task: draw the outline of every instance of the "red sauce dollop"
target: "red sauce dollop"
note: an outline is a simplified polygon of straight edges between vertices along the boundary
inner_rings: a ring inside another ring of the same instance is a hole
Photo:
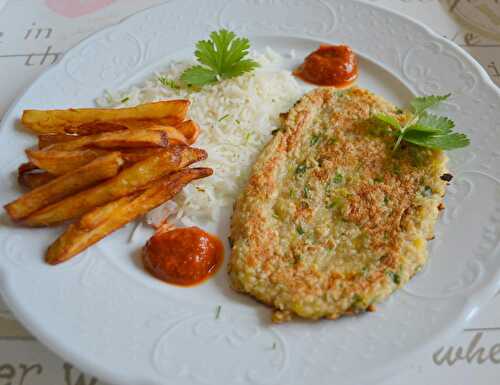
[[[168,231],[160,231],[153,235],[144,247],[142,255],[144,266],[155,277],[166,282],[184,286],[190,286],[202,282],[216,272],[223,260],[224,252],[222,243],[219,239],[196,227],[180,228]]]
[[[322,86],[346,87],[356,80],[358,76],[358,66],[357,57],[349,46],[343,45],[320,45],[319,49],[309,54],[301,65],[294,70],[293,74],[298,77],[307,82]]]

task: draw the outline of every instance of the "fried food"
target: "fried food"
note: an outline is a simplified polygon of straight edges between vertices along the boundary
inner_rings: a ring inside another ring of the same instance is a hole
[[[110,151],[98,149],[89,149],[69,151],[47,150],[33,150],[27,149],[26,153],[31,163],[41,169],[45,170],[50,173],[56,175],[62,175],[86,164],[99,157],[109,154]],[[126,161],[126,157],[122,158]]]
[[[183,121],[185,117],[190,104],[188,100],[172,100],[152,103],[148,103],[129,108],[111,109],[90,108],[59,110],[25,110],[21,120],[23,125],[36,133],[43,134],[53,134],[70,133],[81,134],[88,133],[90,127],[95,126],[112,124],[114,122],[119,122],[131,120],[143,120],[162,119],[169,118],[174,123]]]
[[[378,126],[370,118],[371,114],[384,113],[392,116],[402,124],[409,118],[383,99],[358,87],[343,92],[324,88],[315,90],[303,97],[283,118],[282,128],[267,145],[255,164],[247,186],[235,205],[231,226],[232,253],[229,265],[232,287],[276,308],[273,321],[285,321],[293,315],[314,319],[325,317],[332,319],[370,309],[408,281],[427,261],[427,240],[432,238],[446,183],[440,177],[446,173],[446,157],[442,151],[427,149],[403,143],[397,151],[393,152],[394,138],[377,133]]]
[[[152,125],[147,128],[150,130],[157,131],[165,133],[168,139],[169,143],[174,144],[182,144],[186,145],[190,144],[184,135],[176,128],[172,126],[154,125]]]
[[[42,151],[48,150],[59,151],[72,151],[91,147],[94,148],[124,148],[165,147],[168,143],[168,136],[166,132],[143,129],[126,130],[107,132],[97,134],[78,137],[78,139],[64,142],[56,143],[44,148]]]
[[[54,175],[47,172],[39,171],[33,172],[27,172],[18,174],[18,182],[20,185],[29,189],[33,189],[43,185],[58,177]]]
[[[128,149],[124,149],[120,150],[121,153],[124,159],[128,164],[132,164],[143,160],[149,157],[153,156],[158,155],[164,152],[166,150],[163,148],[143,148],[135,149],[132,148]],[[173,145],[176,146],[178,145]]]
[[[118,172],[123,163],[120,153],[110,153],[110,154],[94,160],[86,165],[76,169],[69,173],[52,180],[45,184],[30,191],[14,201],[4,206],[9,216],[14,220],[21,220],[37,210],[50,204],[56,202],[65,197],[93,185],[98,182],[115,176]]]
[[[38,136],[38,149],[42,149],[56,143],[71,141],[79,138],[80,137],[76,135],[62,134],[43,134]]]
[[[174,197],[185,185],[194,180],[212,175],[212,170],[207,168],[194,168],[186,169],[173,173],[150,184],[144,191],[113,201],[86,214],[77,222],[69,226],[67,230],[49,247],[45,258],[48,263],[54,265],[66,261],[124,225]]]
[[[187,144],[191,145],[192,144],[196,141],[200,133],[200,129],[198,125],[193,121],[192,120],[188,120],[186,121],[181,123],[174,127],[187,139]]]
[[[179,145],[167,147],[163,153],[152,156],[123,170],[116,176],[100,184],[59,201],[40,210],[27,217],[24,223],[29,226],[49,226],[79,217],[90,210],[114,200],[142,190],[151,182],[165,175],[186,167],[195,162],[206,159],[207,153],[203,150]]]

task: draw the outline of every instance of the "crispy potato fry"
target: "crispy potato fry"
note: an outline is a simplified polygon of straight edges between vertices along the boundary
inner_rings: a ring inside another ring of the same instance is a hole
[[[91,135],[99,133],[129,129],[146,129],[152,125],[175,126],[182,123],[183,119],[179,116],[168,116],[160,119],[140,119],[120,120],[114,121],[85,123],[77,127],[73,127],[67,128],[65,132],[69,135]],[[55,136],[59,134],[51,134]],[[51,139],[57,139],[56,137]]]
[[[121,149],[120,151],[123,157],[127,164],[131,164],[136,163],[145,159],[151,156],[158,155],[164,152],[170,145],[165,148],[147,148],[131,149]],[[176,144],[172,146],[177,146]]]
[[[40,170],[37,166],[30,162],[21,164],[18,168],[18,183],[22,186],[32,189],[40,186],[56,178],[56,176]]]
[[[212,175],[212,170],[207,168],[189,168],[174,173],[154,182],[143,192],[111,202],[104,206],[97,208],[83,216],[78,222],[69,226],[67,230],[48,248],[45,258],[46,262],[53,265],[61,263],[76,255],[124,225],[174,197],[187,184],[193,180]]]
[[[200,129],[198,125],[193,121],[192,120],[188,120],[186,121],[181,123],[175,126],[176,129],[181,132],[186,139],[187,140],[187,144],[190,145],[194,143],[197,139],[200,133]]]
[[[168,143],[168,137],[165,132],[142,129],[136,130],[125,130],[109,132],[79,137],[78,139],[66,142],[56,143],[44,148],[44,150],[71,151],[90,147],[99,148],[125,148],[130,147],[134,148],[139,147],[165,147]]]
[[[87,135],[94,135],[99,133],[124,130],[135,130],[146,129],[167,132],[169,143],[176,144],[193,144],[199,133],[199,127],[192,121],[180,122],[174,119],[168,118],[163,119],[147,120],[133,120],[116,123],[108,123],[104,122],[86,126],[84,131],[83,128],[78,135],[70,134],[44,134],[38,136],[38,146],[40,150],[53,144],[71,141]],[[189,140],[184,134],[189,135]]]
[[[148,129],[165,133],[167,135],[169,143],[174,144],[182,144],[187,145],[188,141],[185,137],[179,130],[172,126],[152,125],[148,128]]]
[[[148,103],[129,108],[113,109],[90,108],[57,110],[25,110],[21,120],[23,125],[36,133],[45,134],[72,133],[79,133],[78,127],[102,122],[109,123],[117,121],[153,119],[160,119],[168,117],[173,117],[182,122],[185,118],[190,102],[187,100],[172,100],[152,103]]]
[[[150,157],[123,170],[113,178],[89,189],[68,197],[58,202],[48,206],[28,216],[24,223],[30,226],[48,226],[78,217],[96,207],[144,189],[149,183],[165,175],[183,168],[197,161],[205,159],[207,155],[204,150],[181,146],[169,146],[163,153]]]
[[[38,149],[42,149],[56,143],[71,141],[79,138],[80,137],[76,135],[60,134],[46,134],[48,135],[43,134],[38,136]]]
[[[25,194],[16,200],[4,206],[9,216],[14,220],[19,220],[26,217],[37,210],[61,199],[69,195],[82,190],[98,182],[115,176],[118,172],[123,163],[120,153],[116,152],[94,160],[86,165],[76,169],[72,172],[59,177]]]
[[[27,162],[22,164],[18,167],[18,175],[21,175],[30,172],[34,171],[39,170],[39,168],[31,162]]]
[[[27,149],[26,153],[31,162],[38,167],[54,175],[62,175],[84,165],[101,156],[109,154],[109,151],[98,149],[90,149],[70,151],[44,150],[33,150]]]
[[[20,185],[29,189],[34,189],[43,185],[51,181],[58,176],[51,174],[47,172],[27,172],[29,173],[18,174],[18,182]]]

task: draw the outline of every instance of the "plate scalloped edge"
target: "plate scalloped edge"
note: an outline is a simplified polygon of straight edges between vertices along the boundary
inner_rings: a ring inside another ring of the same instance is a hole
[[[376,5],[343,1],[317,1],[313,5],[343,11],[342,14],[365,14],[368,27],[373,21],[382,22],[385,18],[389,33],[399,33],[398,29],[406,32],[405,38],[411,32],[428,37],[418,46],[413,46],[403,52],[396,49],[384,58],[376,51],[384,49],[384,41],[377,41],[365,54],[386,68],[399,64],[402,68],[400,77],[418,93],[438,92],[444,83],[462,85],[456,91],[461,97],[481,86],[500,102],[500,92],[480,65],[467,53],[455,44],[438,35],[426,26],[403,15],[388,11]],[[96,55],[96,44],[104,44],[108,40],[112,42],[124,36],[114,35],[117,30],[125,31],[127,26],[150,14],[151,20],[176,2],[156,6],[128,17],[118,24],[97,32],[77,45],[54,66],[45,71],[12,105],[5,114],[0,131],[3,136],[8,126],[12,126],[19,109],[19,104],[39,84],[62,69],[79,84],[85,79],[95,75],[102,70],[75,74],[74,70],[89,55]],[[414,355],[431,347],[434,337],[448,338],[459,331],[465,322],[500,289],[500,267],[496,265],[496,269],[486,282],[475,282],[460,294],[464,300],[460,310],[453,321],[425,336],[425,343],[411,348],[404,357],[400,357],[389,365],[372,370],[364,377],[356,377],[356,381],[379,378],[388,374],[391,368],[407,364]],[[142,378],[132,379],[112,368],[107,368],[94,359],[75,353],[72,347],[42,331],[37,323],[24,308],[16,303],[13,283],[6,270],[0,269],[2,287],[6,301],[20,321],[44,343],[59,354],[72,361],[84,370],[95,374],[104,380],[127,384],[145,383]],[[107,68],[104,77],[114,77],[114,84],[119,84],[124,77],[140,68],[144,61],[155,61],[155,56],[165,53],[161,49],[155,50],[154,43],[142,42],[127,31],[124,45],[137,55],[127,58],[118,67],[122,72]],[[336,12],[330,29],[329,24],[309,26],[309,31],[296,31],[293,26],[285,22],[280,29],[273,31],[266,30],[269,26],[261,26],[267,34],[299,34],[327,40],[321,34],[334,32],[338,24],[346,27],[342,34],[348,42],[351,31],[342,22],[343,16]],[[477,154],[472,160],[460,154],[452,160],[452,166],[462,167],[459,176],[468,172],[479,172],[491,177],[496,186],[499,182],[499,175],[492,172],[490,163],[481,162],[486,156]],[[426,56],[429,63],[445,58],[450,66],[456,67],[455,77],[441,79],[431,72],[434,67],[426,68],[413,58]],[[460,112],[461,102],[453,102],[446,106],[446,111],[456,115]],[[487,254],[488,261],[498,253],[498,239],[494,238],[492,249]],[[496,153],[488,144],[481,142],[488,155]],[[252,6],[257,2],[240,0],[232,2]],[[159,38],[145,28],[144,37]],[[408,294],[400,294],[394,301],[403,302]],[[226,6],[231,2],[217,0],[211,3]],[[249,383],[264,383],[249,375]],[[479,98],[472,101],[476,106],[486,103]],[[225,25],[224,20],[218,15],[216,25]],[[355,47],[360,44],[354,36],[350,41]],[[247,28],[243,24],[234,26],[236,30]],[[201,5],[196,12],[201,15],[205,9]],[[207,23],[202,29],[209,29],[215,26]],[[495,142],[487,135],[483,142]],[[390,20],[398,20],[399,25],[391,25]],[[86,52],[83,57],[78,58],[77,52]],[[181,4],[188,9],[190,0]],[[494,219],[495,225],[500,221],[500,215]],[[50,103],[58,103],[54,100],[47,95]],[[195,40],[197,35],[193,33],[189,38]],[[492,111],[485,117],[495,116]],[[493,127],[492,136],[498,128]],[[265,5],[268,1],[258,2]],[[180,48],[172,47],[171,51]],[[303,2],[297,1],[298,6]],[[294,15],[302,17],[300,13]]]

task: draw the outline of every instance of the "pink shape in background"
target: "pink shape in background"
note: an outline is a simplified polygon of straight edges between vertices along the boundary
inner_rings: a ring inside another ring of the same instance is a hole
[[[51,10],[60,15],[70,18],[74,18],[82,16],[93,13],[110,5],[115,0],[45,0],[46,4]]]

